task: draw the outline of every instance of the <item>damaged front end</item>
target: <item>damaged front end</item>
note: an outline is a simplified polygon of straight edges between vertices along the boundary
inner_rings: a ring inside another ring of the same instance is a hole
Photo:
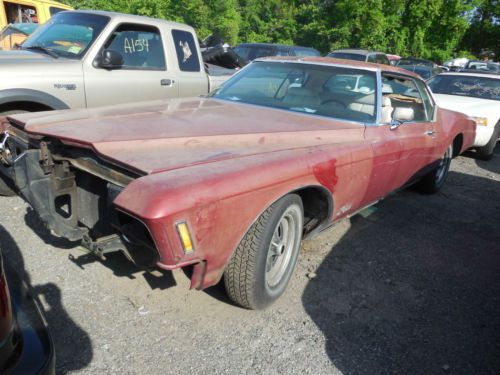
[[[24,198],[28,201],[52,234],[73,241],[78,241],[90,252],[102,258],[106,253],[121,251],[140,268],[147,268],[155,266],[159,259],[159,255],[148,228],[139,220],[127,213],[118,210],[113,203],[124,187],[136,178],[140,176],[98,159],[91,150],[63,145],[57,140],[48,140],[36,136],[28,137],[26,133],[16,127],[10,127],[0,138],[0,162],[3,166],[4,173],[8,173]]]

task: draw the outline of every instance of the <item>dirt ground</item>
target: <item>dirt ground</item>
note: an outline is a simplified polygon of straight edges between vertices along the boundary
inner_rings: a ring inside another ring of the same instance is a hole
[[[226,374],[500,374],[500,144],[490,162],[477,161],[471,155],[455,158],[444,189],[434,196],[426,196],[409,189],[390,197],[362,215],[342,221],[316,238],[305,242],[296,272],[286,293],[275,305],[264,311],[247,311],[229,304],[220,286],[199,292],[188,290],[189,281],[183,272],[140,272],[120,254],[109,256],[106,261],[99,261],[68,242],[50,236],[32,210],[19,198],[0,198],[0,242],[6,258],[31,285],[42,302],[56,347],[58,373],[101,374]]]

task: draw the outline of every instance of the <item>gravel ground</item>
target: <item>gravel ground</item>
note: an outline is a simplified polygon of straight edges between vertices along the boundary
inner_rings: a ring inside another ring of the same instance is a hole
[[[68,243],[50,236],[32,210],[19,198],[0,198],[0,244],[8,261],[30,282],[43,304],[56,346],[58,373],[91,373],[164,374],[169,373],[296,374],[500,374],[500,147],[491,162],[481,162],[468,155],[455,159],[445,187],[435,196],[421,195],[410,189],[392,196],[368,211],[349,220],[344,220],[315,238],[304,243],[297,270],[285,295],[272,307],[262,312],[247,311],[231,305],[219,286],[200,292],[188,290],[189,282],[184,272],[137,271],[121,254],[110,256],[106,261],[99,261]]]

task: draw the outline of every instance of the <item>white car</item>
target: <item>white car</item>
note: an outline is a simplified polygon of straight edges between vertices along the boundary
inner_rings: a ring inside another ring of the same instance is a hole
[[[435,100],[440,107],[464,113],[474,119],[476,123],[476,137],[473,146],[481,158],[488,159],[492,157],[496,144],[500,136],[500,75],[484,73],[460,72],[454,73],[451,72],[438,75],[429,80],[428,84],[434,94]]]

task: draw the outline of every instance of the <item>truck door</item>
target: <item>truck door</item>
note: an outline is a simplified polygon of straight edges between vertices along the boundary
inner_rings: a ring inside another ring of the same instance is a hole
[[[173,71],[166,65],[165,49],[165,41],[157,27],[152,26],[133,24],[120,24],[113,32],[97,55],[92,57],[92,62],[84,65],[85,82],[87,107],[94,107],[122,103],[127,103],[178,97],[178,89]],[[120,69],[105,69],[98,66],[95,62],[104,49],[117,51],[122,55],[124,63]]]
[[[192,33],[186,30],[172,29],[171,32],[176,54],[179,71],[177,74],[177,79],[179,94],[180,97],[187,97],[198,96],[202,94],[207,94],[209,90],[209,85],[208,76],[200,59],[199,51],[199,47]]]

